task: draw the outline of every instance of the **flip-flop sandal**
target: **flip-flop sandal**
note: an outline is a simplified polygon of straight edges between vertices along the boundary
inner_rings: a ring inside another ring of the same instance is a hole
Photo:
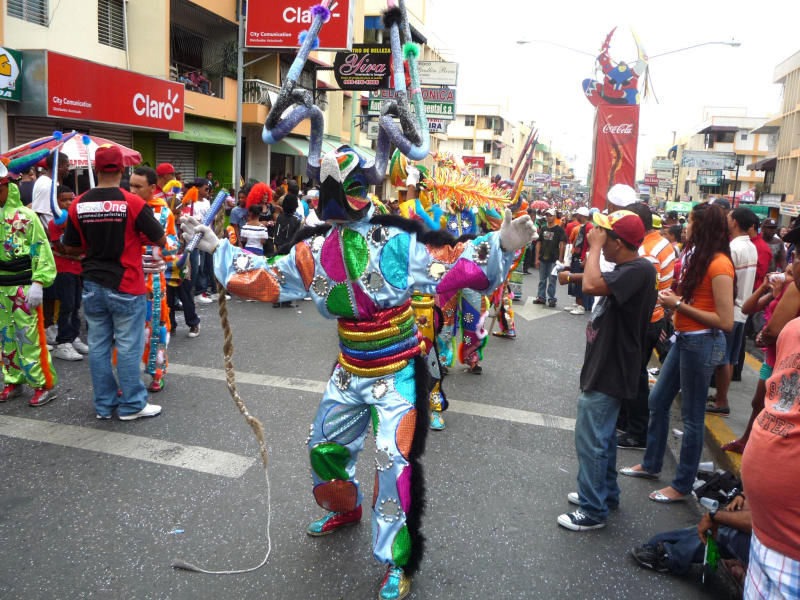
[[[650,473],[646,471],[638,470],[631,468],[628,467],[619,469],[619,473],[630,477],[639,478],[649,479],[654,480],[660,478],[660,473]]]
[[[731,452],[739,454],[743,454],[745,446],[741,441],[737,439],[727,443],[721,446],[721,450],[728,452]]]
[[[663,494],[659,491],[654,491],[649,495],[649,499],[655,502],[667,504],[681,502],[685,500],[687,496],[685,495],[678,498],[671,498]]]

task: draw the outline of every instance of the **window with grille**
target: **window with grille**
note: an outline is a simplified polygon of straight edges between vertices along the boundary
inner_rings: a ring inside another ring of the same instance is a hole
[[[124,15],[123,0],[98,0],[98,42],[102,44],[123,50],[126,48]]]
[[[463,149],[466,150],[473,150],[473,140],[469,139],[465,139],[464,141],[463,139]]]
[[[17,18],[43,26],[48,26],[48,17],[49,13],[48,6],[48,0],[8,0],[7,9],[7,14],[11,17]]]
[[[466,126],[475,126],[475,116],[472,116],[468,115],[464,117],[465,125]]]
[[[483,153],[490,153],[492,150],[492,146],[491,141],[485,140],[483,142]]]

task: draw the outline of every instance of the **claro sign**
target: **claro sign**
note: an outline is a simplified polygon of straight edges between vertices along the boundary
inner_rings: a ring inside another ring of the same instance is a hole
[[[111,67],[48,51],[47,58],[48,82],[48,98],[47,109],[49,117],[76,119],[180,132],[184,130],[184,85]]]
[[[300,33],[309,29],[313,19],[311,9],[314,5],[319,4],[319,0],[250,0],[247,5],[245,45],[254,48],[288,50],[299,48],[298,37]],[[346,50],[351,48],[353,35],[352,28],[354,0],[332,0],[329,6],[331,17],[329,21],[323,25],[319,37],[321,50]]]

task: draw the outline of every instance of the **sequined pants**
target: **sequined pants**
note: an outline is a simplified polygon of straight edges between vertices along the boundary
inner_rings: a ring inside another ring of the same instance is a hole
[[[379,562],[403,567],[411,554],[411,538],[406,523],[406,516],[412,504],[410,453],[416,425],[414,362],[410,362],[406,367],[395,373],[378,377],[360,377],[349,373],[337,365],[328,384],[310,432],[308,443],[314,487],[313,491],[316,502],[326,510],[338,512],[352,511],[361,504],[363,498],[358,481],[354,479],[356,462],[364,444],[371,421],[375,437],[375,458],[376,472],[372,505],[373,555]]]
[[[51,389],[57,382],[57,378],[46,343],[43,322],[42,308],[31,309],[23,302],[30,286],[1,286],[0,291],[0,335],[2,335],[2,371],[4,384],[27,384],[33,387]]]
[[[166,374],[168,365],[167,350],[169,339],[170,320],[167,302],[167,291],[166,281],[163,273],[151,273],[146,275],[146,286],[148,291],[147,300],[145,332],[145,345],[143,360],[146,374],[160,377]]]

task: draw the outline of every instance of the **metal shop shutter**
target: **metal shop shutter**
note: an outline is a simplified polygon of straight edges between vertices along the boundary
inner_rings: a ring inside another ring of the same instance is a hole
[[[176,171],[181,173],[183,182],[191,182],[196,176],[196,144],[189,142],[171,140],[164,138],[156,139],[156,163],[159,164],[166,162],[172,164]]]
[[[12,148],[42,137],[51,136],[57,128],[57,123],[54,119],[38,118],[27,118],[17,117],[13,119],[13,126],[14,134],[12,144]]]
[[[132,130],[113,126],[101,124],[89,124],[89,134],[93,136],[97,136],[111,141],[129,148],[133,148],[133,135]]]

